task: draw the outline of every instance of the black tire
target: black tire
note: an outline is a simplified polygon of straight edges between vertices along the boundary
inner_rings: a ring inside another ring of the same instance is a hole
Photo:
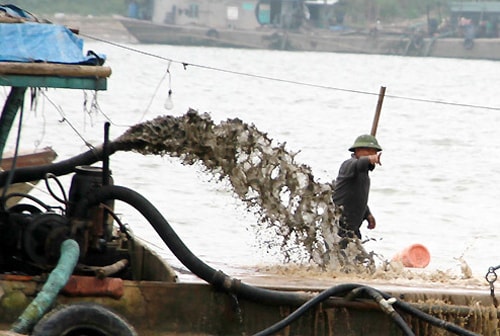
[[[133,327],[117,314],[102,306],[90,303],[80,303],[78,304],[70,305],[55,309],[43,317],[36,325],[31,336],[119,336],[138,336]]]
[[[206,33],[206,36],[212,38],[218,39],[219,37],[219,32],[217,30],[213,29],[209,29]]]
[[[22,214],[31,215],[40,214],[42,211],[37,207],[33,205],[29,204],[16,204],[8,209],[9,212],[19,213]]]

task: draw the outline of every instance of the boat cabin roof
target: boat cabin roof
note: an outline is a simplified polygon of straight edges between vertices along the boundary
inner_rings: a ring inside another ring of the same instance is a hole
[[[38,88],[42,87],[93,90],[107,90],[107,79],[111,73],[111,68],[103,66],[106,56],[89,51],[84,56],[83,49],[83,39],[77,36],[74,31],[64,26],[53,24],[44,20],[40,20],[30,13],[25,11],[14,5],[0,5],[0,86],[10,86],[10,92],[4,103],[0,118],[0,160],[1,160],[9,132],[11,129],[14,118],[24,103],[24,96],[27,88]]]
[[[30,13],[14,5],[0,5],[0,86],[23,87],[42,87],[101,90],[106,90],[106,78],[110,76],[112,69],[103,66],[106,57],[89,50],[85,55],[83,51],[83,40],[72,30],[64,26],[53,24],[44,20],[40,20]]]

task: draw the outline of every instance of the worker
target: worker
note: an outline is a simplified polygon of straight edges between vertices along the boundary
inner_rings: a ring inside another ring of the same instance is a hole
[[[362,135],[357,137],[354,143],[349,149],[352,153],[351,157],[342,163],[335,184],[333,195],[333,201],[335,205],[342,208],[342,215],[339,222],[339,227],[338,234],[341,238],[340,247],[344,248],[348,245],[349,240],[356,237],[361,239],[360,227],[365,219],[368,223],[368,229],[374,229],[376,225],[375,219],[368,206],[368,199],[370,187],[370,181],[369,172],[373,170],[377,164],[381,165],[380,157],[382,149],[378,143],[377,139],[371,135]]]

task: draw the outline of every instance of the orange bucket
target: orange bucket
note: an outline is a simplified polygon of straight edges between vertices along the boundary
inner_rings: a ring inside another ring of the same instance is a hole
[[[405,267],[418,268],[425,268],[429,264],[430,260],[430,254],[426,247],[420,244],[413,244],[411,245],[395,255],[392,259],[392,261],[398,261],[402,263]]]

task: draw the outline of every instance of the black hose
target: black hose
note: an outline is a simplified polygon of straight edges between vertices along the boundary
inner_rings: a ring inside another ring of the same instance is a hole
[[[9,199],[15,197],[23,198],[27,198],[35,202],[41,206],[47,211],[53,210],[52,209],[52,207],[46,204],[39,199],[34,196],[30,194],[22,193],[11,193],[9,194],[3,198],[5,203]]]
[[[481,336],[478,334],[470,331],[460,327],[457,325],[443,320],[435,317],[424,312],[416,308],[405,302],[397,300],[394,304],[395,307],[424,321],[432,325],[451,332],[458,335],[465,336]],[[381,294],[386,298],[391,297],[387,294]]]
[[[411,336],[415,335],[408,325],[403,319],[397,311],[393,309],[392,305],[388,303],[380,292],[368,286],[364,286],[360,288],[362,288],[364,292],[369,295],[372,299],[378,303],[383,311],[392,318],[398,327],[403,331],[405,335]]]
[[[300,307],[285,318],[273,325],[253,335],[254,336],[266,336],[271,335],[281,330],[294,321],[315,305],[327,299],[331,296],[337,295],[346,291],[346,290],[359,289],[365,292],[374,300],[378,302],[383,298],[379,292],[372,288],[365,286],[353,284],[345,284],[341,285],[335,286],[324,291],[305,303]],[[381,309],[391,317],[404,333],[404,335],[411,336],[415,335],[413,332],[402,318],[397,312],[393,311],[389,314],[385,309]]]
[[[203,262],[188,249],[163,216],[147,199],[133,190],[120,186],[110,185],[101,187],[78,203],[75,210],[75,216],[84,218],[89,207],[114,199],[124,201],[140,212],[153,227],[175,256],[191,271],[197,276],[219,289],[235,294],[251,301],[277,305],[302,305],[308,308],[327,296],[348,291],[362,287],[370,295],[377,300],[379,295],[386,299],[391,298],[388,294],[379,292],[374,289],[356,284],[344,284],[331,288],[331,293],[321,294],[312,300],[310,295],[260,288],[244,284],[240,280],[229,277],[221,271],[217,271]],[[424,320],[438,327],[443,328],[458,335],[474,336],[478,335],[446,321],[442,321],[415,308],[406,303],[397,300],[393,305],[408,313]],[[390,315],[405,332],[411,332],[404,321],[395,313]],[[296,315],[292,319],[297,319]]]
[[[45,165],[30,167],[17,168],[13,171],[5,171],[0,173],[0,185],[4,185],[7,181],[9,174],[12,174],[12,180],[8,183],[14,183],[27,182],[44,179],[47,174],[52,174],[56,176],[62,176],[74,172],[76,166],[86,165],[90,165],[103,159],[103,151],[101,147],[97,147],[95,148],[66,160],[55,163]],[[107,152],[109,155],[119,150],[127,149],[123,144],[112,142],[110,142],[107,147]]]
[[[48,191],[51,196],[57,201],[67,206],[68,202],[68,200],[63,186],[59,179],[54,174],[50,173],[47,173],[45,177],[45,184]],[[54,179],[60,190],[63,198],[61,198],[55,194],[55,193],[52,189],[49,183],[49,179]]]
[[[87,197],[81,200],[77,205],[74,214],[78,217],[85,217],[88,207],[113,199],[121,200],[131,205],[143,215],[153,227],[175,256],[190,270],[197,276],[218,288],[238,295],[243,298],[268,304],[277,304],[301,305],[310,298],[310,295],[265,289],[246,285],[237,279],[231,278],[222,272],[214,269],[203,262],[192,253],[185,245],[159,211],[146,199],[141,195],[133,190],[119,186],[112,185],[101,187]]]

